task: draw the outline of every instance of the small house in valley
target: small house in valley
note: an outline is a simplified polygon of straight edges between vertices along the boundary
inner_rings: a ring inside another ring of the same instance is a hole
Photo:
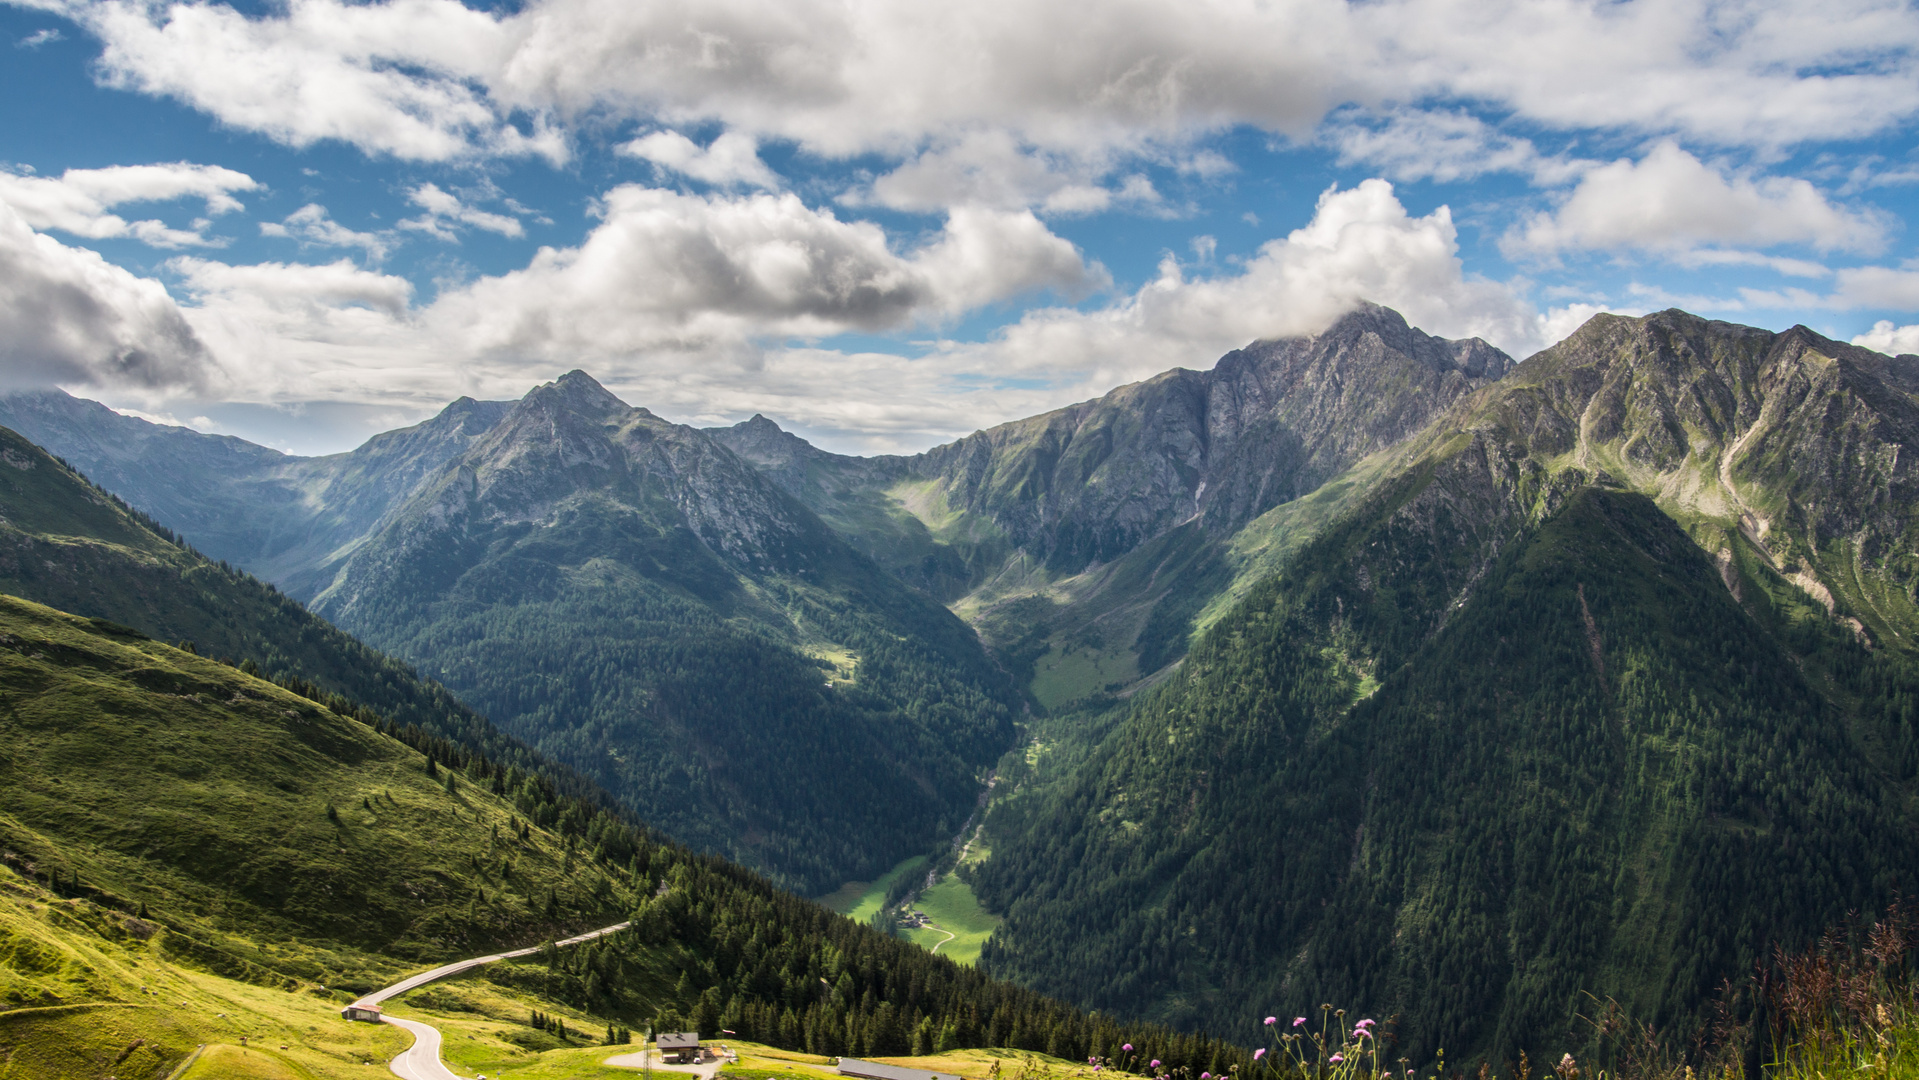
[[[350,1021],[361,1021],[378,1023],[382,1021],[382,1010],[378,1005],[362,1004],[357,1002],[345,1007],[342,1011],[343,1018]]]
[[[842,1057],[838,1063],[838,1073],[843,1076],[860,1078],[860,1080],[962,1080],[957,1075],[903,1067],[858,1059]]]
[[[700,1062],[703,1055],[698,1032],[665,1032],[657,1034],[656,1043],[664,1061],[676,1064],[687,1064]]]

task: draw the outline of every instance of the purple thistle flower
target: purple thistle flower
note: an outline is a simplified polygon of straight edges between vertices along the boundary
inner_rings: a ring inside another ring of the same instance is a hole
[[[1263,1047],[1255,1050],[1253,1058],[1256,1062],[1265,1055],[1266,1049]]]
[[[1159,1059],[1153,1059],[1150,1063],[1149,1067],[1157,1069],[1161,1063]]]
[[[1357,1022],[1356,1027],[1363,1028],[1373,1026],[1376,1022],[1369,1018],[1367,1019],[1363,1019]]]
[[[1277,1021],[1277,1017],[1273,1016],[1269,1016],[1265,1018],[1264,1023],[1267,1026],[1273,1026]]]
[[[1134,1049],[1133,1045],[1129,1043],[1124,1043],[1121,1050],[1128,1052],[1132,1051]]]
[[[1335,1064],[1341,1063],[1345,1060],[1342,1054],[1335,1053],[1329,1060],[1330,1063]]]
[[[1301,1026],[1306,1022],[1306,1018],[1302,1016],[1303,1017],[1297,1017],[1293,1023],[1293,1027],[1297,1028]]]

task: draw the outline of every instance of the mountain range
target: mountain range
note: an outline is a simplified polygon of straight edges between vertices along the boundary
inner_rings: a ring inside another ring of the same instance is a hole
[[[1404,1045],[1506,1055],[1577,1043],[1588,992],[1663,1026],[1697,1022],[1717,984],[1852,911],[1883,908],[1919,860],[1919,553],[1908,446],[1919,433],[1919,357],[1885,357],[1795,328],[1779,334],[1670,312],[1602,317],[1520,364],[1482,342],[1431,338],[1388,309],[1364,305],[1318,335],[1267,342],[915,455],[859,458],[822,452],[763,417],[703,432],[626,405],[578,371],[506,404],[459,400],[434,419],[334,457],[305,459],[123,416],[55,392],[0,398],[0,419],[214,558],[275,583],[251,588],[329,633],[305,607],[428,675],[409,684],[480,716],[666,834],[818,894],[922,852],[943,851],[997,773],[958,874],[1004,922],[981,954],[984,969],[1090,1008],[1251,1039],[1259,1014],[1332,1002],[1399,1018]],[[69,583],[58,606],[136,625]],[[7,588],[34,589],[38,557],[15,559]],[[56,521],[15,543],[61,543]]]

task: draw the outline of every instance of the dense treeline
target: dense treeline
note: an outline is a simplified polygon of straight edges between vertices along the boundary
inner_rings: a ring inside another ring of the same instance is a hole
[[[370,710],[297,678],[283,678],[280,685],[404,742],[426,755],[429,769],[455,770],[513,803],[531,824],[559,834],[590,865],[641,898],[629,929],[568,950],[546,949],[538,960],[544,971],[529,989],[603,1015],[650,1022],[656,1030],[731,1030],[744,1039],[820,1054],[891,1056],[976,1047],[1016,1047],[1073,1059],[1095,1055],[1219,1073],[1252,1063],[1244,1049],[1222,1040],[1091,1014],[931,953],[783,891],[750,870],[662,839],[618,812],[558,793],[546,778],[489,760],[486,755],[410,726],[397,726]],[[680,972],[670,992],[657,985],[661,968]],[[498,976],[508,982],[527,981],[508,967]],[[552,911],[563,923],[581,914]]]
[[[627,866],[635,891],[647,896],[627,931],[575,948],[548,951],[540,958],[542,991],[585,1009],[618,1016],[643,1011],[656,1030],[734,1031],[739,1038],[817,1054],[883,1056],[931,1053],[970,1047],[1017,1047],[1067,1058],[1126,1057],[1121,1046],[1133,1044],[1132,1058],[1217,1073],[1252,1063],[1244,1049],[1216,1039],[1091,1014],[963,966],[772,888],[768,882],[723,861],[666,845],[643,846]],[[682,974],[662,1003],[641,992],[665,954]],[[501,979],[528,981],[508,968]]]
[[[1134,707],[1081,779],[1009,808],[1019,819],[994,824],[994,857],[976,873],[976,888],[1008,918],[981,956],[984,968],[1081,1003],[1191,1025],[1219,1016],[1240,1018],[1228,1032],[1250,1038],[1261,1012],[1306,1014],[1326,1000],[1372,1016],[1398,1015],[1405,1046],[1418,1058],[1443,1045],[1457,1061],[1470,1049],[1500,1060],[1579,1046],[1591,1035],[1575,1018],[1593,992],[1662,1027],[1695,1024],[1720,978],[1741,979],[1775,944],[1794,948],[1846,913],[1885,906],[1919,862],[1912,820],[1915,665],[1887,649],[1872,653],[1835,632],[1823,612],[1777,618],[1799,636],[1792,651],[1736,602],[1692,540],[1643,497],[1587,489],[1545,524],[1516,539],[1435,637],[1402,632],[1426,567],[1377,533],[1342,539],[1362,556],[1256,592],[1196,647],[1178,678]]]

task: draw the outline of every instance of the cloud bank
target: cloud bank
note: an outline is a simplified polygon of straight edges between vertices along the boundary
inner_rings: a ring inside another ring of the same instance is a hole
[[[1256,5],[1224,0],[1127,0],[1091,6],[1009,0],[935,6],[890,0],[835,3],[762,0],[536,0],[497,16],[448,0],[295,0],[256,18],[204,0],[159,6],[133,0],[34,0],[79,22],[106,43],[100,70],[113,84],[178,99],[229,124],[299,146],[336,138],[375,153],[428,162],[477,155],[534,155],[565,161],[568,125],[588,112],[724,127],[753,137],[787,139],[824,156],[900,152],[990,129],[1045,151],[1089,155],[1241,124],[1302,138],[1339,105],[1389,109],[1432,101],[1471,101],[1548,129],[1676,134],[1717,146],[1775,147],[1884,131],[1919,113],[1919,21],[1897,0],[1731,4],[1706,0],[1386,0],[1361,6],[1325,0]]]

